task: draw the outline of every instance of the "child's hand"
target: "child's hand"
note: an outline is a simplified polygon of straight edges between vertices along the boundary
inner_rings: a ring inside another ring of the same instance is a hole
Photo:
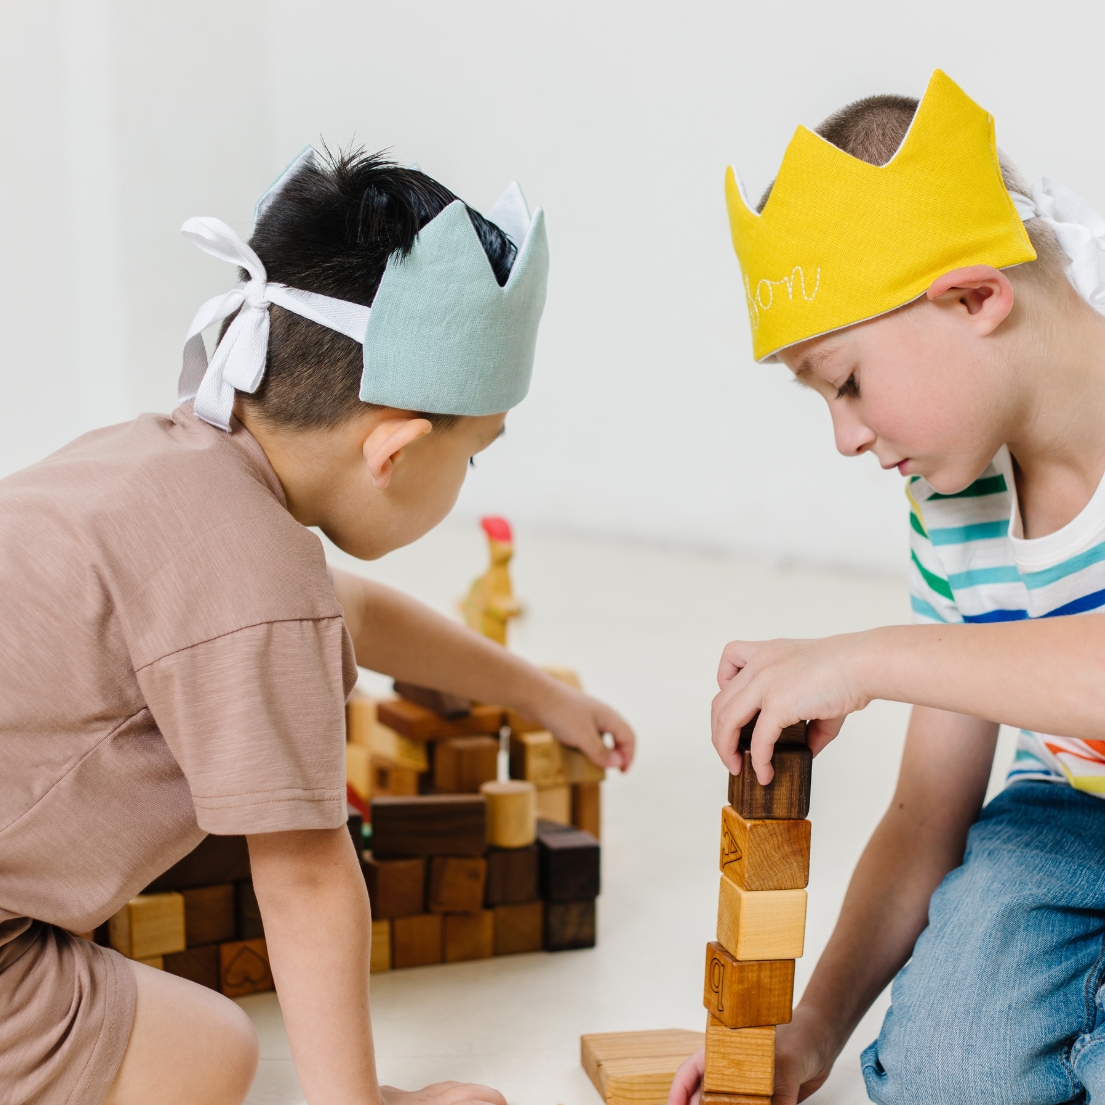
[[[388,1086],[381,1086],[381,1095],[384,1105],[507,1105],[506,1099],[497,1091],[487,1086],[450,1081],[431,1085],[417,1091],[404,1091]]]
[[[781,639],[763,642],[734,641],[725,646],[718,674],[719,692],[712,704],[712,740],[723,762],[733,774],[740,774],[741,758],[737,748],[741,728],[760,712],[751,742],[752,763],[759,782],[766,785],[774,775],[770,760],[774,745],[784,727],[809,719],[808,744],[815,755],[837,735],[847,714],[864,708],[870,700],[858,686],[859,646],[864,634],[850,634],[809,641]]]
[[[668,1105],[700,1105],[701,1097],[701,1085],[704,1074],[705,1062],[705,1049],[703,1048],[682,1063],[677,1071],[669,1092]]]
[[[601,767],[628,769],[634,756],[635,736],[627,722],[616,712],[602,702],[578,691],[566,684],[551,680],[549,700],[536,713],[535,719],[545,726],[560,741],[583,752],[592,762]],[[603,741],[605,733],[613,738],[613,749],[607,747]]]

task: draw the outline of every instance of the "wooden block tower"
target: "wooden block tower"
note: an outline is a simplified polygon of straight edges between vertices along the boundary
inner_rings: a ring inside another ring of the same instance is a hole
[[[774,780],[766,786],[758,784],[751,764],[750,741],[755,719],[740,733],[741,775],[729,777],[729,803],[722,811],[717,939],[707,944],[703,1005],[708,1009],[703,1105],[769,1105],[774,1086],[775,1027],[791,1020],[795,960],[803,954],[810,841],[809,804],[812,755],[806,744],[806,724],[792,726],[784,731],[773,753]]]

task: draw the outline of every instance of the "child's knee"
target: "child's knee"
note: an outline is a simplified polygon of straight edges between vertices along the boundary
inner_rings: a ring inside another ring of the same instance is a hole
[[[225,999],[224,1013],[225,1023],[220,1025],[220,1036],[224,1049],[224,1066],[228,1085],[240,1088],[242,1099],[248,1092],[255,1077],[259,1060],[259,1039],[254,1025],[243,1009],[229,999]]]

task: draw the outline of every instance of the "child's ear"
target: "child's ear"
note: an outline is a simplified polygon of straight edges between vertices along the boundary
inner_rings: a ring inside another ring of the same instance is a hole
[[[959,305],[965,309],[976,332],[983,336],[992,333],[1009,314],[1014,302],[1013,287],[1005,273],[989,265],[975,265],[954,270],[939,277],[927,290],[927,298],[933,301]]]
[[[401,413],[376,421],[362,442],[362,452],[376,488],[382,490],[388,486],[393,471],[394,461],[401,450],[416,440],[432,431],[432,425],[426,418],[416,418]]]

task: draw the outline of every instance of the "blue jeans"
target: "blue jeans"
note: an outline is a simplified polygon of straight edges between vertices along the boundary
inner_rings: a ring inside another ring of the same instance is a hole
[[[945,878],[931,898],[928,925],[892,986],[892,1003],[877,1039],[862,1054],[862,1069],[870,1099],[883,1105],[1061,1105],[1068,1102],[1105,1102],[1105,801],[1061,785],[1023,781],[1009,786],[984,808],[969,834],[963,864]]]

